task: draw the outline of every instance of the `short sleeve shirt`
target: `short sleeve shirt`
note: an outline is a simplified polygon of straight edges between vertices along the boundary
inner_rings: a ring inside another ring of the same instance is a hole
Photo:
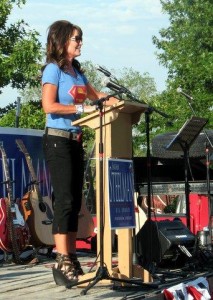
[[[49,63],[45,68],[42,75],[42,85],[49,83],[57,86],[57,101],[62,104],[66,105],[81,104],[86,100],[87,96],[87,90],[86,85],[88,81],[84,74],[79,73],[75,68],[76,77],[73,76],[61,70],[58,65],[53,63]],[[47,114],[46,127],[48,127],[66,130],[74,132],[79,132],[80,130],[79,126],[73,126],[72,122],[78,119],[80,116],[74,113],[66,115],[56,114]]]

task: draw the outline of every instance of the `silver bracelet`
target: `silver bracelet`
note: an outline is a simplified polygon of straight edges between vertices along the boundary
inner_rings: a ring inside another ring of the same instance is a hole
[[[83,105],[75,105],[76,109],[76,114],[82,114],[84,112],[84,108]]]

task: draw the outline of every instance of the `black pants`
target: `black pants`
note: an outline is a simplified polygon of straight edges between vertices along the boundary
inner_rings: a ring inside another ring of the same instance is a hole
[[[84,167],[84,156],[82,144],[76,141],[57,136],[43,135],[43,147],[44,155],[48,165],[54,196],[54,209],[53,230],[53,234],[66,234],[69,232],[77,232],[78,228],[78,215],[81,207],[83,183]]]

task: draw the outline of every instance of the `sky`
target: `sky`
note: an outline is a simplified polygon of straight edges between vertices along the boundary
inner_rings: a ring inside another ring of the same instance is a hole
[[[14,22],[20,19],[24,19],[29,25],[30,29],[34,29],[39,32],[42,45],[45,48],[47,34],[47,29],[54,21],[62,19],[67,20],[80,26],[83,31],[83,45],[81,55],[78,59],[81,62],[86,61],[90,61],[95,65],[100,65],[109,70],[114,70],[118,71],[124,68],[130,68],[143,74],[147,72],[154,78],[158,92],[160,92],[165,89],[165,82],[167,78],[167,70],[160,64],[155,53],[159,50],[152,42],[152,36],[160,37],[159,32],[162,28],[167,28],[169,24],[168,16],[162,13],[160,0],[59,0],[27,0],[25,5],[22,5],[21,9],[15,6],[7,22]],[[10,87],[6,87],[0,95],[0,107],[4,107],[9,104],[17,100],[18,92]]]

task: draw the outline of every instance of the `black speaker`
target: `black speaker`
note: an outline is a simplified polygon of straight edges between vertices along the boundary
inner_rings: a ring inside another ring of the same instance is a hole
[[[149,270],[150,266],[154,264],[158,266],[164,266],[174,264],[174,267],[177,267],[177,263],[185,263],[185,258],[190,255],[193,250],[195,243],[195,237],[193,233],[178,219],[170,220],[157,221],[147,220],[136,236],[136,250],[138,259],[138,263],[144,267],[144,268]]]

